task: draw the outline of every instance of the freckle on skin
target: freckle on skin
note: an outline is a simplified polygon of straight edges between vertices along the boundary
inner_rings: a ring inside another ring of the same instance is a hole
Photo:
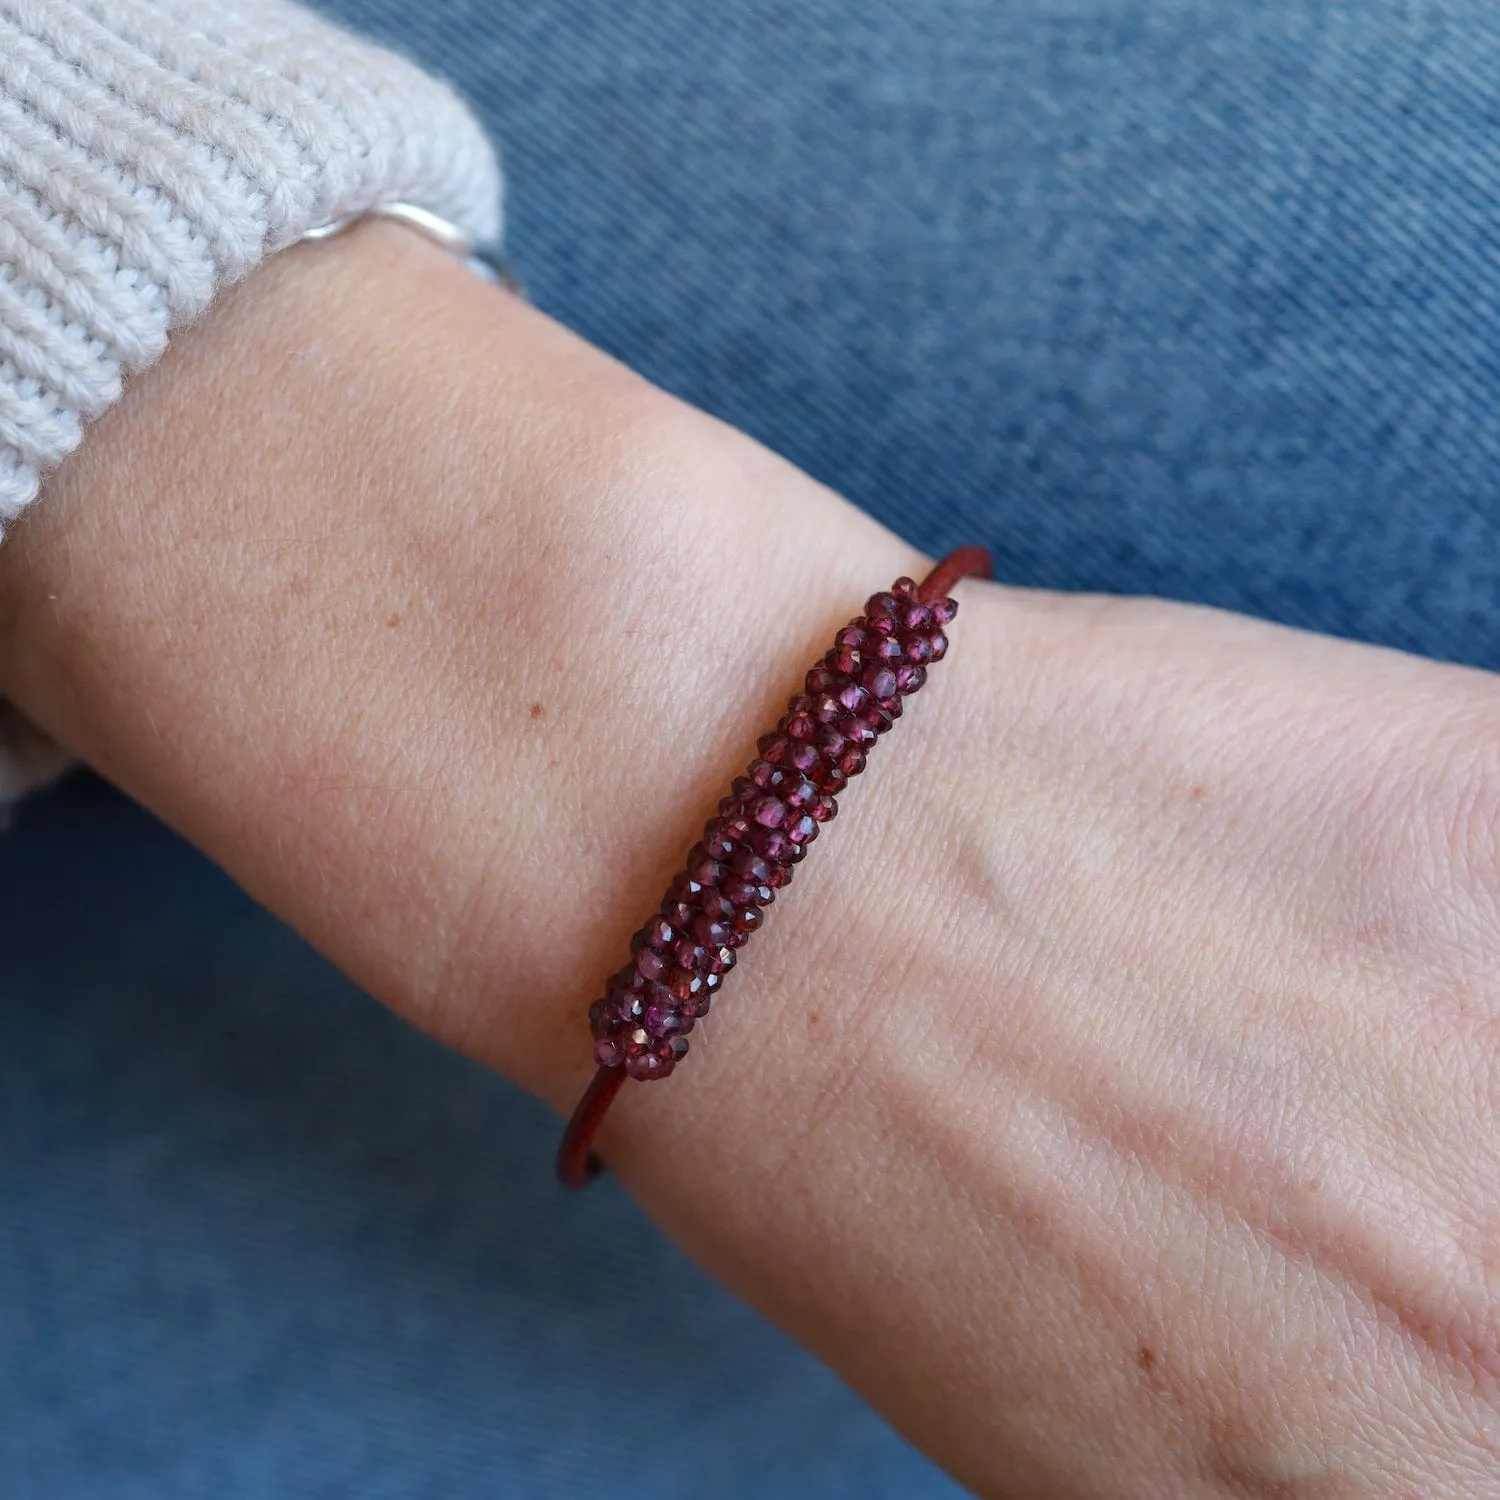
[[[545,711],[544,706],[539,702],[534,702],[530,708],[530,717],[534,720],[540,719],[544,717]]]
[[[1167,1389],[1167,1385],[1159,1368],[1157,1355],[1151,1347],[1143,1343],[1138,1346],[1135,1356],[1135,1363],[1139,1369],[1144,1386],[1154,1392],[1161,1392]]]
[[[1201,785],[1196,785],[1192,788],[1191,795],[1192,800],[1197,801],[1202,800],[1205,795],[1205,788]]]
[[[394,628],[399,627],[402,622],[402,618],[400,614],[393,614],[387,618],[385,623],[388,628]]]

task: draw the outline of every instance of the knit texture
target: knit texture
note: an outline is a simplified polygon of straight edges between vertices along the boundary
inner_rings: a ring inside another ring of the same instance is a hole
[[[0,527],[34,499],[42,474],[78,446],[84,425],[120,396],[123,377],[157,360],[173,328],[199,317],[217,292],[313,227],[395,200],[412,202],[462,226],[479,243],[499,234],[499,175],[493,153],[468,110],[446,86],[387,52],[360,41],[283,0],[0,0]]]

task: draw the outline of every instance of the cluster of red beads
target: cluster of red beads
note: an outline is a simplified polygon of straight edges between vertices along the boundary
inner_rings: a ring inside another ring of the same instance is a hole
[[[589,1008],[597,1064],[640,1080],[665,1078],[688,1051],[688,1034],[705,1014],[742,947],[827,821],[837,813],[836,795],[864,768],[867,752],[901,714],[903,698],[921,689],[928,664],[940,660],[948,647],[943,628],[958,611],[952,598],[920,601],[915,581],[905,577],[868,600],[863,614],[839,632],[833,647],[806,676],[805,691],[792,699],[776,730],[758,741],[759,758],[734,782],[654,917],[632,937],[632,962],[609,980],[605,995]]]

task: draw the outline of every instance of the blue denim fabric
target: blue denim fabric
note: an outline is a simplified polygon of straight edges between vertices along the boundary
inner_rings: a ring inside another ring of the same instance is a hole
[[[1500,666],[1500,208],[1500,17],[1486,0],[1425,0],[1377,6],[1229,0],[740,0],[718,7],[682,0],[335,0],[328,9],[455,79],[507,148],[511,254],[537,303],[669,388],[743,426],[928,548],[984,540],[1008,580],[1048,586],[1169,594],[1490,667]],[[931,1500],[957,1493],[818,1366],[687,1267],[610,1184],[572,1199],[550,1185],[555,1121],[498,1081],[414,1034],[362,998],[172,837],[95,783],[82,779],[22,810],[0,864],[0,1494],[10,1500],[452,1496]],[[676,1298],[650,1325],[625,1322],[600,1289],[620,1263]]]

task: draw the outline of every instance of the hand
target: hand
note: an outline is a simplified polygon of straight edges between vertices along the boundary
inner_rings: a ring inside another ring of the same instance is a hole
[[[624,1093],[600,1143],[611,1166],[697,1258],[840,1369],[918,1443],[985,1495],[1470,1497],[1500,1489],[1496,1016],[1500,1008],[1500,698],[1491,677],[1191,609],[963,586],[951,651],[776,905],[678,1076]],[[567,1109],[590,1073],[584,1012],[720,795],[827,638],[869,592],[922,565],[908,549],[786,465],[651,388],[391,225],[278,257],[136,383],[0,551],[0,685],[40,723],[194,839],[387,1003]]]

